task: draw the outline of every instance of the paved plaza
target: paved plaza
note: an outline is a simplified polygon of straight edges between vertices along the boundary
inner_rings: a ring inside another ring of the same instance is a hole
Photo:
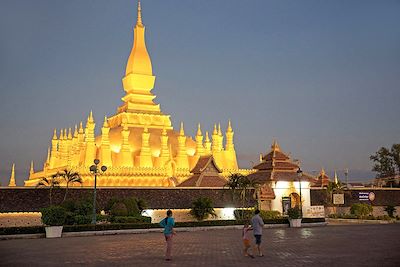
[[[242,247],[240,230],[216,230],[189,232],[179,232],[175,239],[173,261],[169,262],[164,261],[164,240],[161,233],[131,234],[107,236],[73,237],[57,239],[32,239],[0,241],[0,266],[152,266],[400,266],[400,225],[395,223],[390,225],[360,225],[334,226],[293,229],[295,228],[265,229],[263,241],[265,256],[253,259],[242,256],[241,251]]]

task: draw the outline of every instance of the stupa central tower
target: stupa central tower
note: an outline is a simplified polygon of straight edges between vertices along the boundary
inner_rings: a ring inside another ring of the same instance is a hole
[[[212,155],[225,176],[238,171],[236,155],[233,139],[234,132],[229,121],[227,126],[225,148],[223,143],[224,137],[219,124],[214,124],[211,141],[207,131],[204,136],[200,124],[194,133],[195,140],[190,136],[185,135],[184,124],[181,123],[179,131],[174,130],[171,123],[170,116],[162,113],[159,105],[154,102],[155,96],[152,92],[155,82],[155,77],[152,70],[152,63],[145,42],[145,27],[142,21],[141,7],[139,1],[137,21],[134,30],[134,37],[133,46],[127,61],[125,75],[122,80],[123,87],[125,94],[122,98],[123,103],[117,108],[117,112],[109,118],[105,117],[101,127],[101,132],[100,136],[95,136],[95,118],[91,111],[84,127],[82,122],[75,126],[75,131],[64,129],[54,131],[47,157],[42,170],[37,172],[31,167],[29,179],[25,181],[25,186],[35,186],[44,177],[48,177],[64,169],[76,171],[80,174],[84,182],[83,186],[92,186],[94,181],[93,175],[88,171],[95,158],[100,159],[101,164],[108,167],[107,172],[98,178],[97,182],[99,186],[174,186],[184,181],[191,175],[190,171],[196,164],[201,156]]]
[[[154,88],[155,80],[152,69],[152,62],[146,47],[145,38],[145,27],[142,21],[140,1],[138,3],[138,12],[137,21],[134,30],[134,37],[133,46],[129,56],[124,77],[122,80],[124,90],[126,94],[122,99],[123,103],[118,109],[117,114],[108,120],[110,127],[115,127],[120,126],[122,122],[122,118],[126,118],[126,123],[128,127],[145,127],[164,129],[162,128],[172,129],[171,125],[170,116],[162,114],[160,109],[160,105],[153,102],[156,96],[150,91]]]

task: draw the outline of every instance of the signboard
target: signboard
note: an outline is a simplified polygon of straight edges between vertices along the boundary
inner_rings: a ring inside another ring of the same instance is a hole
[[[359,201],[371,201],[371,202],[375,200],[375,193],[373,192],[361,192],[357,193],[359,194]]]
[[[344,194],[333,194],[333,204],[338,205],[343,205],[344,203]]]
[[[288,210],[291,206],[291,198],[289,197],[282,197],[282,207],[283,211],[282,213],[283,215],[287,215],[288,214]]]
[[[308,218],[324,218],[325,216],[325,211],[324,206],[307,206],[309,207],[304,207],[304,210],[303,217]]]

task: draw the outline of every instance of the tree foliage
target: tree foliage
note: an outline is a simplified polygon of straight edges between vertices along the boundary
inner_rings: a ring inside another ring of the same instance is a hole
[[[245,200],[246,202],[248,196],[247,194],[249,189],[254,188],[258,188],[259,184],[250,180],[247,176],[240,174],[236,173],[230,175],[228,180],[225,186],[231,190],[233,198],[238,197],[242,201],[242,205],[244,208]]]
[[[397,174],[400,174],[400,144],[393,144],[391,148],[389,149],[385,147],[381,147],[375,154],[370,156],[370,160],[372,160],[374,164],[372,171],[377,172],[377,178],[380,178],[394,176]]]
[[[51,206],[52,204],[52,194],[54,189],[59,187],[60,185],[60,180],[54,175],[50,177],[44,177],[37,183],[36,188],[43,187],[49,187],[49,200]]]
[[[189,213],[191,215],[196,219],[199,221],[203,221],[203,220],[208,218],[210,215],[214,217],[216,216],[216,214],[214,210],[212,201],[210,198],[204,197],[205,198],[200,197],[192,203],[192,207]]]
[[[65,193],[64,196],[63,201],[65,201],[68,193],[68,190],[69,186],[75,184],[73,183],[78,183],[82,185],[83,181],[81,177],[78,172],[75,172],[71,170],[64,169],[62,172],[57,172],[55,175],[56,178],[57,176],[60,180],[64,180],[66,187]]]

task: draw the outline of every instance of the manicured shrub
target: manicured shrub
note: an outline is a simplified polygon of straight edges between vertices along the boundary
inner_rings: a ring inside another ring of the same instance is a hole
[[[43,223],[44,224],[50,226],[60,226],[64,225],[67,215],[66,211],[63,207],[59,206],[49,206],[49,207],[41,209],[41,213],[42,215],[41,219]]]
[[[113,216],[127,216],[128,214],[128,210],[125,204],[121,202],[117,202],[111,207],[110,214]]]
[[[301,217],[301,213],[300,208],[296,207],[292,208],[289,208],[288,211],[288,217],[291,219],[300,219]]]
[[[137,201],[134,197],[130,197],[122,200],[122,203],[124,203],[127,209],[127,216],[139,216],[141,212],[140,211],[138,207]]]
[[[372,213],[373,209],[371,205],[363,203],[357,203],[352,205],[350,209],[351,214],[355,215],[358,218],[364,218],[368,216],[368,215]]]
[[[391,205],[387,205],[389,206],[386,206],[384,210],[385,210],[390,218],[394,218],[395,217],[394,214],[396,211],[396,210],[395,206]]]
[[[135,198],[135,197],[120,198],[112,197],[107,203],[105,207],[106,212],[111,214],[111,210],[113,206],[117,203],[124,203],[127,209],[128,216],[140,216],[142,211],[147,208],[147,204],[144,200]]]
[[[282,216],[280,212],[275,210],[271,210],[269,211],[260,211],[260,215],[263,220],[275,219],[282,218]]]
[[[192,207],[189,213],[192,216],[197,220],[199,221],[203,221],[203,220],[208,218],[210,215],[214,217],[216,216],[213,206],[212,200],[210,198],[204,197],[205,198],[200,197],[192,203]]]

